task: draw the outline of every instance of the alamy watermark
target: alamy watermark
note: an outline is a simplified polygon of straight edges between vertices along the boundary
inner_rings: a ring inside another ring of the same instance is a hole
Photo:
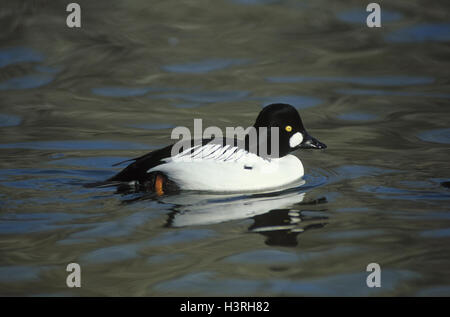
[[[81,8],[79,4],[77,3],[71,3],[67,5],[66,10],[68,12],[72,12],[67,16],[66,20],[66,24],[69,28],[73,28],[75,27],[80,28],[81,26]]]
[[[66,286],[70,288],[77,287],[77,288],[81,287],[81,268],[79,264],[77,263],[71,263],[67,265],[66,270],[68,272],[72,272],[67,276],[66,281]]]
[[[78,3],[74,2],[70,3],[66,6],[66,12],[70,12],[66,19],[66,25],[70,28],[81,28],[81,7]],[[366,21],[366,25],[371,28],[376,27],[381,27],[381,8],[379,4],[375,2],[367,4],[366,11],[371,13],[367,17]]]
[[[381,8],[379,4],[374,2],[375,3],[369,3],[366,8],[366,11],[371,13],[367,16],[366,22],[367,26],[371,28],[376,27],[381,27]]]
[[[366,280],[366,284],[369,288],[380,287],[381,287],[381,268],[379,264],[377,263],[371,263],[367,265],[366,270],[368,272],[372,272],[367,276]]]
[[[195,149],[201,147],[204,139],[211,140],[208,144],[212,145],[217,144],[230,149],[235,148],[245,149],[251,153],[256,153],[260,156],[270,158],[275,158],[279,157],[280,149],[279,127],[262,127],[256,128],[252,126],[245,129],[242,127],[225,127],[225,135],[221,128],[214,126],[209,126],[204,129],[202,119],[194,119],[194,132],[192,135],[190,129],[184,126],[176,127],[172,130],[171,139],[180,140],[174,144],[171,151],[171,157],[176,160],[202,160],[210,155],[209,151],[201,151],[195,152]]]

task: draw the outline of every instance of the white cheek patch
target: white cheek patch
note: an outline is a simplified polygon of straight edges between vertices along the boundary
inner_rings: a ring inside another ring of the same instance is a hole
[[[291,136],[289,140],[289,144],[291,148],[295,148],[296,146],[300,145],[303,140],[303,136],[300,132],[296,132],[295,134]]]

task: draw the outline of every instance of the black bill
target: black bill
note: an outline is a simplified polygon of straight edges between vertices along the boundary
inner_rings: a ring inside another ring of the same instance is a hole
[[[303,134],[303,138],[304,136],[302,143],[300,144],[298,148],[303,149],[326,149],[327,147],[326,145],[318,140],[311,136],[305,131]]]

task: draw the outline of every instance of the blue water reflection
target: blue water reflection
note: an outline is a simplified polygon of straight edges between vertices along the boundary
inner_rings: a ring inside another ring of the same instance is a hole
[[[177,103],[178,107],[183,107],[180,105],[196,105],[205,103],[226,102],[233,102],[242,100],[249,96],[249,91],[195,91],[190,92],[177,92],[155,95],[150,95],[149,98],[153,99],[157,99],[180,100],[184,103]]]
[[[307,96],[297,95],[289,95],[287,96],[275,96],[259,98],[263,100],[262,106],[264,107],[272,103],[285,103],[293,105],[296,109],[303,109],[316,106],[324,102],[319,98]]]
[[[4,48],[0,49],[0,67],[4,67],[10,65],[18,63],[29,62],[41,62],[44,58],[42,54],[30,48],[24,47],[11,47],[9,48]]]
[[[47,141],[25,142],[4,144],[0,144],[0,149],[22,149],[45,150],[96,150],[103,149],[101,150],[122,149],[147,149],[147,150],[155,148],[153,146],[129,142],[114,141],[104,140],[97,140],[93,141],[87,140],[65,140],[61,141]]]
[[[439,98],[448,99],[450,98],[450,94],[446,93],[425,92],[409,91],[390,91],[386,90],[368,89],[337,89],[336,92],[341,94],[350,95],[358,95],[389,96],[413,97],[424,97]]]
[[[263,5],[277,3],[281,1],[282,0],[228,0],[230,1],[237,4],[246,5]]]
[[[394,199],[405,200],[430,202],[435,201],[443,201],[450,200],[450,193],[439,190],[434,191],[428,190],[410,190],[404,189],[385,186],[363,185],[357,190],[363,192],[367,192],[376,194],[378,198],[391,200]]]
[[[92,93],[100,96],[111,97],[128,97],[141,96],[146,94],[151,91],[156,91],[154,90],[156,89],[135,87],[136,88],[130,87],[100,87],[96,88],[92,88]]]
[[[51,212],[47,213],[19,213],[21,214],[5,213],[0,216],[0,235],[15,234],[20,234],[42,232],[54,230],[59,230],[63,228],[74,228],[81,225],[74,225],[71,221],[93,216],[91,215],[56,212]]]
[[[37,88],[48,84],[54,80],[54,76],[47,74],[35,74],[31,75],[27,75],[25,76],[12,78],[2,82],[0,82],[0,90],[15,90],[28,89]]]
[[[41,266],[23,265],[21,266],[0,266],[0,282],[7,283],[38,281],[42,273],[52,268],[51,266]]]
[[[450,128],[446,128],[442,129],[437,129],[423,132],[418,135],[418,136],[421,140],[429,142],[446,144],[450,144]]]
[[[177,127],[173,124],[163,123],[143,123],[141,124],[136,124],[128,125],[131,127],[140,129],[151,130],[160,130],[171,129]]]
[[[351,112],[347,113],[339,114],[337,117],[342,120],[351,121],[372,121],[377,119],[379,117],[377,116],[372,114],[359,112]]]
[[[0,127],[8,127],[20,125],[20,124],[22,120],[20,117],[13,115],[6,114],[0,113]]]
[[[275,83],[292,83],[315,82],[342,83],[346,83],[364,85],[393,86],[423,85],[433,83],[436,79],[429,77],[423,77],[401,76],[387,76],[365,77],[344,77],[322,76],[284,76],[280,77],[268,77],[267,81]]]
[[[170,280],[162,282],[154,286],[155,289],[166,294],[205,294],[227,296],[241,296],[258,293],[259,294],[268,294],[282,296],[351,296],[357,294],[360,296],[365,296],[374,295],[393,290],[403,282],[420,277],[417,273],[410,271],[385,269],[383,272],[383,281],[385,281],[382,288],[369,288],[364,282],[368,276],[366,272],[357,273],[339,274],[317,278],[311,277],[297,280],[293,279],[275,279],[271,278],[263,280],[259,279],[243,278],[221,278],[218,273],[208,271],[192,273]]]
[[[402,28],[392,32],[385,36],[385,40],[388,42],[397,43],[412,43],[434,41],[439,42],[443,42],[450,41],[450,24],[446,23],[440,23],[442,24],[435,23],[437,24],[425,24],[413,25],[408,27]]]
[[[130,157],[124,157],[112,156],[110,157],[91,157],[71,158],[67,158],[49,161],[47,164],[66,166],[73,166],[91,168],[97,168],[95,169],[102,168],[111,169],[111,166],[119,162],[125,161]]]
[[[202,61],[186,63],[178,64],[167,65],[162,67],[162,69],[168,72],[178,73],[193,74],[202,74],[235,66],[239,66],[247,64],[250,62],[248,59],[230,59],[217,58],[213,59],[207,59]]]

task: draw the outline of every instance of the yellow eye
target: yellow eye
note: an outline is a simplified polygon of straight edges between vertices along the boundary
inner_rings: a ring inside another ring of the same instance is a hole
[[[292,131],[292,127],[289,125],[288,124],[285,128],[285,129],[287,132],[291,132]]]

